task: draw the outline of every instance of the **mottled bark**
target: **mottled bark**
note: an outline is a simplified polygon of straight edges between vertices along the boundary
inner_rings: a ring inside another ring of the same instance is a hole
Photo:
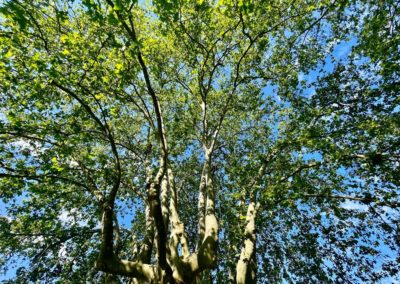
[[[206,269],[209,269],[214,267],[217,257],[216,253],[217,249],[218,235],[218,223],[215,214],[215,191],[211,171],[211,160],[212,150],[205,147],[205,160],[201,179],[201,183],[203,183],[205,195],[205,205],[204,212],[205,210],[204,223],[204,232],[202,229],[199,235],[200,240],[196,252],[196,254],[191,256],[189,261],[193,271],[197,274]],[[199,229],[203,225],[201,220],[199,218]]]
[[[146,234],[142,242],[141,243],[140,250],[138,253],[137,259],[142,262],[149,264],[151,260],[151,256],[153,248],[153,244],[155,236],[155,232],[154,223],[150,214],[150,209],[149,205],[147,205],[145,210],[146,230]]]
[[[162,208],[160,198],[161,185],[156,183],[149,184],[148,193],[149,202],[150,204],[151,214],[153,217],[157,233],[156,235],[157,253],[157,258],[158,264],[163,274],[165,273],[166,279],[171,279],[172,275],[172,271],[170,266],[167,261],[167,230],[164,223],[162,212]]]
[[[196,248],[198,249],[200,246],[204,238],[205,230],[205,218],[206,196],[207,174],[208,169],[210,164],[206,161],[204,164],[202,172],[201,177],[199,188],[198,203],[198,243]]]
[[[170,188],[171,196],[170,200],[171,228],[171,239],[173,240],[174,250],[178,250],[178,244],[182,245],[181,246],[182,257],[185,258],[190,255],[189,247],[187,235],[185,231],[183,222],[180,219],[177,208],[178,208],[177,197],[176,189],[174,181],[173,173],[171,169],[168,169],[168,184]],[[174,238],[178,238],[175,240]]]
[[[242,248],[239,260],[238,260],[236,268],[236,283],[243,284],[256,283],[256,233],[256,228],[255,223],[257,212],[259,206],[253,199],[248,206],[246,217],[246,225],[244,235],[244,245]]]
[[[133,261],[121,260],[114,256],[110,256],[112,257],[98,259],[96,265],[97,269],[107,273],[136,278],[137,279],[144,282],[149,282],[150,280],[154,280],[159,279],[157,268],[156,266],[142,263],[137,261]]]
[[[102,225],[103,223],[102,234],[102,242],[99,256],[96,262],[96,268],[109,274],[119,275],[133,277],[144,282],[153,279],[158,279],[159,277],[157,273],[157,267],[148,264],[144,264],[140,261],[135,261],[121,260],[114,254],[113,247],[114,236],[113,215],[113,206],[105,204],[103,208]]]
[[[169,226],[169,214],[170,216],[169,207],[169,203],[170,195],[168,181],[167,176],[164,176],[164,179],[162,180],[161,187],[160,195],[161,207],[164,225],[166,229],[167,230]]]

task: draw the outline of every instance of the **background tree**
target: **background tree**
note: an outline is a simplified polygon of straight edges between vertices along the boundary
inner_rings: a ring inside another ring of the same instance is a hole
[[[1,3],[0,60],[0,186],[1,210],[0,251],[3,270],[19,268],[10,283],[34,281],[68,283],[92,282],[157,283],[265,283],[343,283],[393,281],[399,280],[399,67],[399,3],[395,1],[199,1],[154,1],[150,4],[129,0],[38,1],[10,0]]]

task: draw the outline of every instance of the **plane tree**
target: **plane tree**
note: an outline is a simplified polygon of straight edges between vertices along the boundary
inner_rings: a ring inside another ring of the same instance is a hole
[[[34,281],[61,283],[99,282],[112,283],[349,283],[399,279],[399,87],[399,4],[395,1],[173,1],[91,0],[75,1],[53,0],[13,0],[1,2],[0,33],[0,199],[0,253],[2,270],[15,270],[15,276],[7,282]]]

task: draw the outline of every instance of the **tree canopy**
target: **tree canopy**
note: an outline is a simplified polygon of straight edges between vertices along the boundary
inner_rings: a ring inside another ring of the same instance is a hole
[[[300,283],[371,283],[400,281],[400,196],[400,82],[400,3],[395,0],[274,0],[270,1],[244,0],[159,0],[147,1],[125,0],[2,0],[0,6],[0,266],[7,283]]]

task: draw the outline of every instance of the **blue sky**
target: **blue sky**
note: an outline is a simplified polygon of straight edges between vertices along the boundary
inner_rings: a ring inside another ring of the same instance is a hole
[[[356,38],[352,38],[351,40],[338,43],[335,47],[332,55],[336,61],[345,60],[351,51],[351,49],[357,42]],[[126,215],[119,215],[118,220],[121,225],[129,229],[135,216],[135,212],[133,203],[128,205],[121,202],[117,204],[128,210],[124,210]],[[366,206],[355,201],[345,201],[341,204],[343,208],[348,209],[363,211],[367,210]],[[316,71],[312,71],[308,74],[301,74],[299,79],[305,79],[309,83],[315,81],[316,76],[320,74]],[[270,85],[265,87],[263,90],[265,94],[273,96],[278,102],[280,100],[275,91],[274,86]],[[323,67],[325,71],[329,72],[333,70],[334,63],[328,57]],[[0,275],[0,281],[11,278],[15,276],[15,269],[11,269],[4,275]],[[0,200],[0,216],[7,216],[6,204]],[[317,152],[312,154],[307,154],[304,159],[314,159],[318,160],[321,158]],[[389,254],[393,254],[383,244],[381,247],[382,252]],[[313,95],[313,89],[308,89],[305,93],[311,96]],[[68,218],[68,211],[59,218]],[[0,120],[4,118],[4,114],[0,111]],[[349,174],[343,169],[344,176]],[[17,202],[22,201],[17,198]],[[26,263],[21,262],[21,266]]]

